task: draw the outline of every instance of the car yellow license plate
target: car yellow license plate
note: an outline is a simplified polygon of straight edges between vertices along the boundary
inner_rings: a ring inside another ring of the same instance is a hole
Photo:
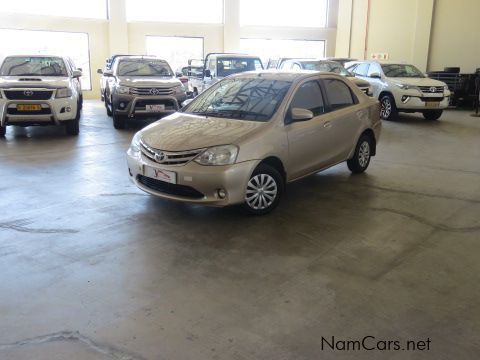
[[[429,108],[438,108],[440,104],[439,102],[431,102],[427,101],[426,103],[426,107]]]
[[[37,104],[20,104],[16,107],[18,111],[39,111],[42,109],[41,105]]]

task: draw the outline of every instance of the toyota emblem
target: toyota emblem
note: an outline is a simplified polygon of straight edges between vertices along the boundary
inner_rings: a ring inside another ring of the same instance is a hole
[[[154,157],[156,162],[161,163],[166,159],[166,154],[162,152],[158,153],[156,153]]]
[[[160,90],[156,88],[152,88],[151,90],[150,88],[150,94],[153,95],[158,95],[162,92]]]
[[[23,92],[25,96],[30,97],[33,95],[33,91],[29,90],[26,90]]]
[[[431,87],[430,90],[431,93],[435,93],[436,92],[436,88],[435,87]]]

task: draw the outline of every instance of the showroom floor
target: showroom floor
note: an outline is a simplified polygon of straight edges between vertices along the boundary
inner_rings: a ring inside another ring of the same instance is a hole
[[[439,122],[428,122],[415,115],[403,115],[398,122],[385,122],[381,144],[367,174],[352,177],[344,164],[288,186],[286,198],[275,212],[265,217],[246,216],[239,208],[218,209],[168,202],[144,194],[129,183],[124,153],[135,130],[115,131],[98,100],[86,102],[79,138],[66,137],[60,128],[9,128],[6,140],[0,140],[0,215],[0,359],[276,359],[408,359],[478,359],[480,346],[480,289],[480,119],[471,117],[469,111],[448,111]],[[380,340],[431,340],[430,352],[363,353],[321,350],[321,338],[358,339],[370,335]]]

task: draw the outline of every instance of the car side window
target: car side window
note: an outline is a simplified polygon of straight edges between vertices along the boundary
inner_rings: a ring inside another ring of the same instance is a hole
[[[285,70],[290,69],[291,64],[287,62],[282,62],[280,66],[280,69]]]
[[[354,70],[354,74],[361,76],[367,76],[368,71],[370,66],[368,63],[361,63],[363,64],[359,64]]]
[[[301,66],[299,64],[295,63],[292,65],[292,70],[296,71],[301,70]]]
[[[330,105],[332,111],[354,105],[355,103],[352,93],[349,87],[342,81],[334,79],[325,79],[324,82],[326,92]]]
[[[301,108],[311,110],[315,117],[325,113],[325,108],[323,96],[318,81],[309,81],[300,86],[300,87],[296,92],[292,100],[290,105],[290,109],[295,108]]]
[[[367,77],[371,77],[371,75],[375,73],[380,74],[381,74],[381,69],[379,65],[377,64],[371,64],[368,71],[367,76]]]

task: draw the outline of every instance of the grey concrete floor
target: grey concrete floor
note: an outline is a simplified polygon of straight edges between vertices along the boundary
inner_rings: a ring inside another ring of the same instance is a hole
[[[265,217],[250,217],[237,208],[218,209],[174,203],[148,196],[135,188],[128,179],[124,153],[135,130],[115,131],[100,102],[88,101],[85,106],[79,138],[66,137],[59,128],[9,128],[6,139],[0,141],[0,359],[343,359],[478,359],[480,355],[480,122],[466,111],[448,111],[439,122],[428,122],[415,115],[403,115],[398,122],[385,122],[382,142],[367,174],[352,177],[344,164],[288,186],[286,197],[275,212]],[[431,340],[430,351],[334,351],[321,347],[321,338],[344,340],[375,336],[377,340]]]

